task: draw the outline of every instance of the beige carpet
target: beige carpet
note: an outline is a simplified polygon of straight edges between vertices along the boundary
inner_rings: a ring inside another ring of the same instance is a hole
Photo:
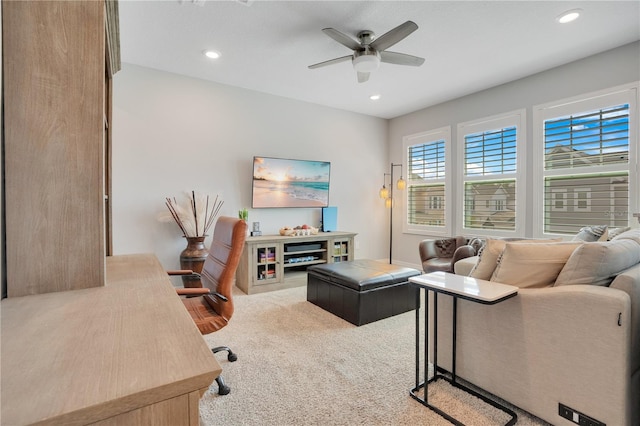
[[[210,347],[223,344],[231,347],[238,355],[238,361],[230,363],[223,352],[216,355],[223,369],[223,376],[232,390],[228,396],[218,396],[215,382],[200,400],[202,425],[450,425],[445,420],[409,397],[409,389],[414,386],[414,312],[407,313],[359,327],[353,325],[306,301],[306,288],[301,287],[262,294],[248,296],[238,291],[234,297],[235,313],[229,325],[218,332],[204,337]],[[450,386],[445,381],[429,386],[430,400],[467,424],[476,426],[504,424],[509,418],[504,413]],[[518,425],[546,425],[546,423],[517,409]]]

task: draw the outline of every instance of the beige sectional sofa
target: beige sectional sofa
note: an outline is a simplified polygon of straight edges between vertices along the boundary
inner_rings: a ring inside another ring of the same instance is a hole
[[[640,426],[640,229],[634,229],[618,236],[613,241],[584,243],[571,250],[552,283],[546,286],[530,286],[520,289],[517,296],[495,305],[484,305],[463,300],[458,300],[457,357],[457,375],[503,399],[555,425],[576,425],[559,415],[559,403],[609,426]],[[451,366],[451,297],[440,295],[438,299],[438,365],[449,370]],[[544,256],[533,255],[529,268],[540,269],[540,274],[527,272],[522,258],[510,258],[516,265],[511,274],[501,274],[517,281],[508,284],[518,285],[518,274],[526,281],[529,276],[545,275]],[[469,275],[478,257],[465,259],[456,264],[456,273]],[[516,249],[527,259],[526,250],[550,253],[549,244],[568,245],[563,243],[544,242],[541,248],[533,249],[531,244]],[[504,251],[496,268],[509,268]],[[505,248],[517,243],[506,243]]]

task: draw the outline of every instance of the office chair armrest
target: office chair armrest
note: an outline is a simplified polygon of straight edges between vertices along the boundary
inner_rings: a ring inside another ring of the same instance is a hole
[[[216,292],[211,292],[210,294],[224,302],[227,302],[228,300],[228,298],[221,294]]]
[[[175,289],[178,295],[200,295],[211,294],[210,290],[207,288],[182,288],[180,287]]]
[[[175,276],[194,275],[199,276],[199,274],[194,272],[193,270],[166,270],[167,274],[171,276]]]
[[[207,288],[176,288],[177,295],[204,295],[208,294],[213,296],[219,299],[224,302],[228,302],[228,298],[221,294],[216,292],[212,292]]]

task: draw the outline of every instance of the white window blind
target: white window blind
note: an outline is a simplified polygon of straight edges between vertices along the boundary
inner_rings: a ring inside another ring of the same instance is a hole
[[[611,227],[628,226],[629,222],[630,104],[626,103],[610,105],[608,97],[601,97],[601,108],[582,110],[580,101],[572,105],[575,112],[549,117],[543,121],[544,171],[544,233],[575,234],[582,226],[607,224]],[[564,207],[559,210],[557,195],[564,192]]]
[[[409,147],[408,158],[409,180],[407,200],[408,210],[408,223],[416,225],[442,226],[445,222],[444,212],[445,198],[445,144],[444,140],[440,140]]]
[[[517,210],[518,192],[518,178],[520,171],[518,165],[518,151],[524,120],[524,110],[497,117],[459,125],[458,130],[462,142],[463,152],[461,164],[463,193],[462,204],[462,228],[459,232],[467,232],[475,230],[485,230],[486,234],[512,235],[519,230]]]
[[[450,202],[447,184],[447,163],[450,135],[450,127],[445,128],[405,138],[405,145],[407,164],[406,219],[405,231],[423,231],[430,234],[448,234],[450,230],[450,221],[447,217],[448,206]]]
[[[499,174],[512,173],[516,171],[516,127],[508,127],[510,128],[498,129],[475,134],[465,135],[465,173],[468,176],[479,175],[485,176]]]

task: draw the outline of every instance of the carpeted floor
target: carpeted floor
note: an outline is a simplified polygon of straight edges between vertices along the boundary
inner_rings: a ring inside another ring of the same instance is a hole
[[[450,425],[445,420],[409,397],[409,389],[414,386],[414,312],[407,313],[359,327],[353,325],[306,301],[306,287],[248,296],[238,290],[234,296],[235,314],[226,328],[205,337],[209,346],[228,345],[238,354],[238,361],[230,363],[223,352],[216,355],[223,369],[223,377],[232,390],[228,396],[218,396],[215,382],[200,400],[201,423],[206,426],[223,425]],[[476,426],[504,424],[508,419],[506,414],[442,382],[429,386],[430,401],[454,415],[467,424]],[[518,425],[546,425],[546,423],[517,409]]]

